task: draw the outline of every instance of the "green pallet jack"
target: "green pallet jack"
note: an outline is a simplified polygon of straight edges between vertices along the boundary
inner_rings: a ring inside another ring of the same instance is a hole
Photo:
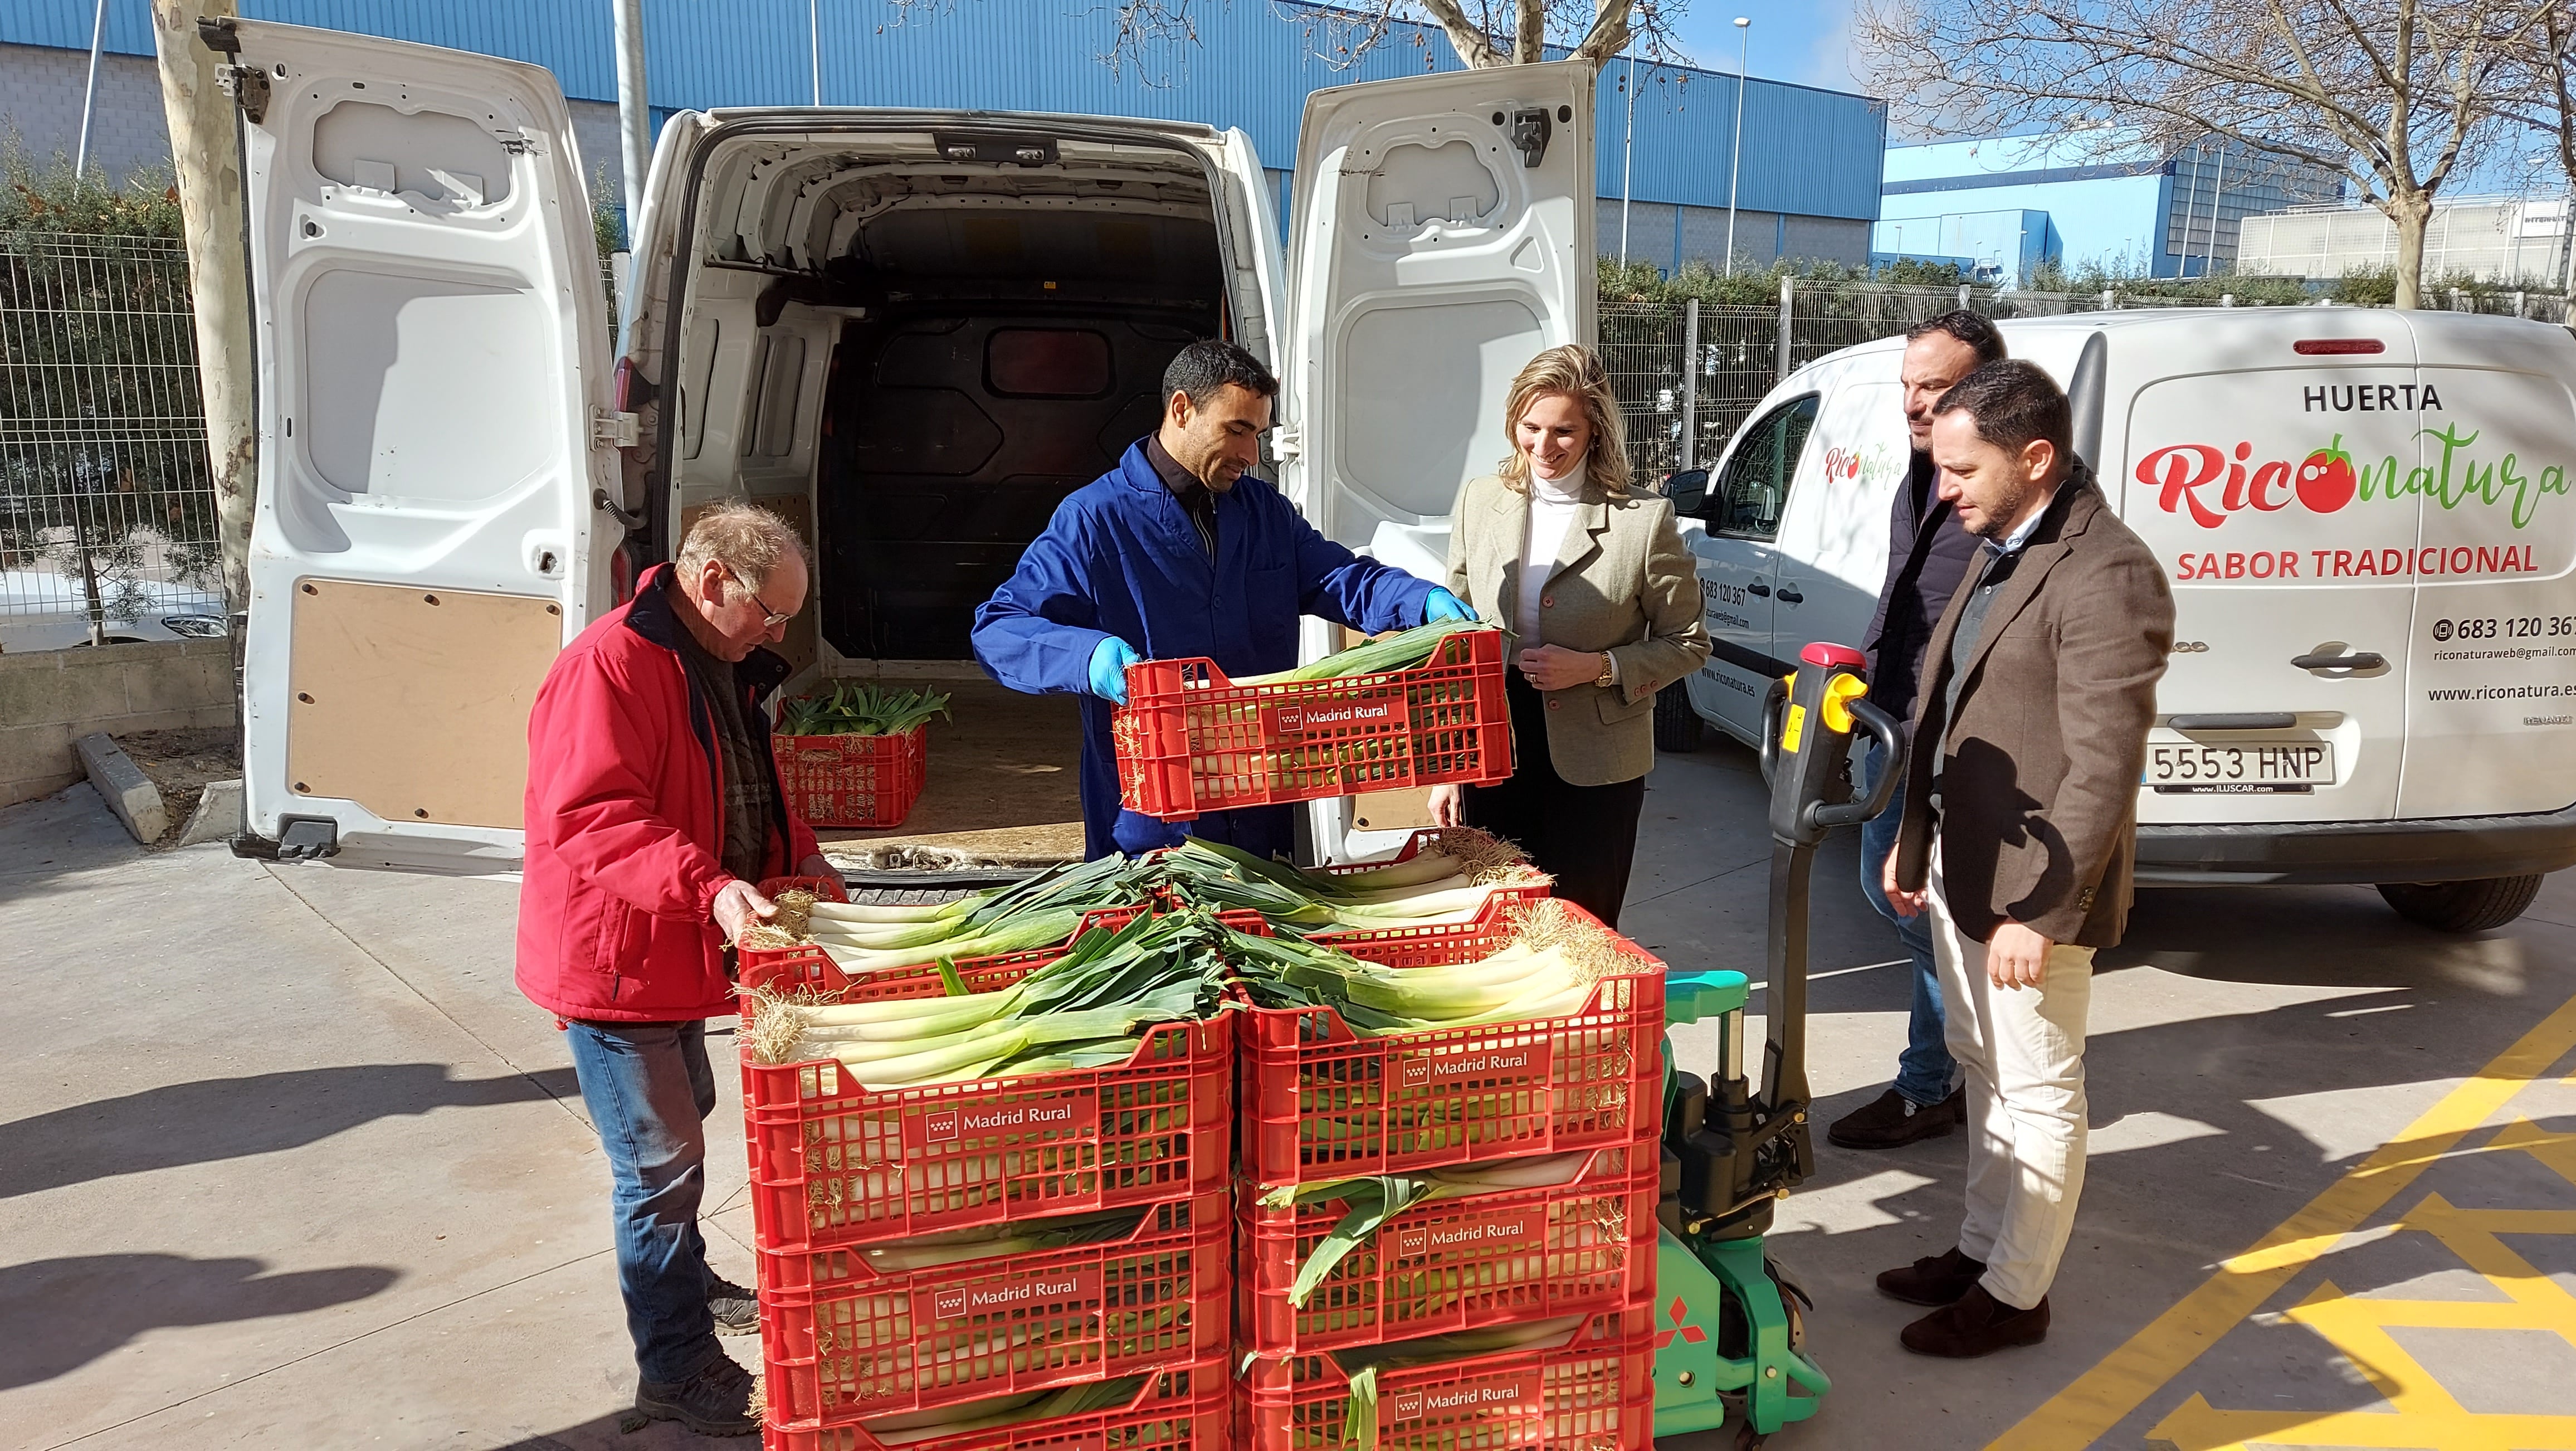
[[[1771,793],[1765,1065],[1759,1093],[1748,1083],[1742,1038],[1749,979],[1735,971],[1673,972],[1667,978],[1667,1021],[1673,1025],[1719,1021],[1719,1064],[1711,1081],[1676,1068],[1667,1044],[1663,1188],[1657,1274],[1658,1331],[1654,1432],[1659,1437],[1732,1430],[1735,1448],[1757,1447],[1772,1431],[1815,1414],[1831,1382],[1805,1350],[1800,1292],[1770,1260],[1764,1247],[1776,1204],[1814,1171],[1805,1052],[1810,872],[1816,850],[1832,828],[1866,821],[1883,808],[1902,778],[1902,740],[1895,721],[1863,699],[1862,655],[1843,646],[1809,644],[1797,670],[1767,701],[1762,763]],[[1851,801],[1846,768],[1855,728],[1876,738],[1886,762],[1867,801]]]

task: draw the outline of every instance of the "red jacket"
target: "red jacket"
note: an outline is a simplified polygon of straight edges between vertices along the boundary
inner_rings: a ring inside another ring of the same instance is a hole
[[[667,567],[647,571],[633,600],[591,624],[554,662],[532,708],[516,977],[525,996],[565,1019],[686,1022],[736,1011],[710,903],[729,878],[719,861],[723,831],[713,724],[676,654],[681,625],[665,587]],[[777,815],[764,875],[783,875],[818,849],[812,831],[787,805],[772,768]],[[784,659],[757,648],[735,668],[747,698],[746,720],[766,738],[766,717],[756,708],[790,673]]]

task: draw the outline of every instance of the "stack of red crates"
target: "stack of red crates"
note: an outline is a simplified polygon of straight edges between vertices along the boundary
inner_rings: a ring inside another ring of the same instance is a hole
[[[1585,1012],[1571,1017],[1371,1038],[1355,1036],[1331,1009],[1247,1011],[1241,1030],[1242,1171],[1238,1188],[1236,1440],[1242,1451],[1340,1451],[1350,1383],[1331,1351],[1563,1318],[1579,1323],[1536,1347],[1379,1374],[1379,1440],[1388,1451],[1581,1447],[1589,1451],[1648,1451],[1652,1443],[1653,1306],[1663,1082],[1663,964],[1632,946],[1638,972],[1602,980]],[[1558,1155],[1584,1155],[1574,1175],[1553,1186],[1430,1200],[1393,1217],[1319,1283],[1301,1307],[1288,1300],[1297,1269],[1345,1214],[1342,1200],[1270,1209],[1260,1199],[1279,1187]],[[1334,935],[1334,946],[1396,967],[1480,960],[1510,938],[1517,901],[1495,901],[1473,925]]]
[[[742,1067],[761,1305],[768,1451],[885,1451],[863,1423],[1002,1397],[1139,1376],[1134,1397],[1115,1409],[904,1442],[905,1451],[1086,1451],[1149,1444],[1172,1451],[1223,1451],[1228,1433],[1231,1217],[1228,1198],[1236,1029],[1230,1016],[1158,1030],[1124,1066],[872,1092],[831,1061]],[[1004,1254],[905,1273],[873,1260],[871,1247],[914,1236],[1117,1209],[1140,1211],[1137,1227],[1115,1242]],[[880,998],[937,995],[935,968],[845,982],[818,951],[745,952],[741,981]],[[971,991],[1003,988],[1060,948],[956,963]]]

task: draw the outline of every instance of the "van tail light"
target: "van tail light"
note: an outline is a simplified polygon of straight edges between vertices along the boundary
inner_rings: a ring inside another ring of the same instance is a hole
[[[620,357],[613,374],[615,406],[617,411],[627,413],[637,412],[657,401],[659,396],[659,388],[639,372],[633,357]]]
[[[612,551],[611,576],[614,603],[623,605],[632,599],[634,592],[634,569],[630,552],[622,545]]]
[[[2331,339],[2302,339],[2294,343],[2294,353],[2305,356],[2373,355],[2385,352],[2385,342],[2374,338],[2335,338]]]

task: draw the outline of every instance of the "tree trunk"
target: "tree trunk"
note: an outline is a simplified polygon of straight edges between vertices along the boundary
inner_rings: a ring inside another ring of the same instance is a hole
[[[257,477],[254,356],[252,348],[252,307],[246,258],[243,177],[234,101],[217,86],[221,57],[199,41],[197,19],[237,17],[238,0],[154,0],[152,11],[159,70],[189,259],[199,378],[211,465],[226,610],[235,617],[235,655],[239,659],[240,617],[247,607],[247,556]]]
[[[2409,190],[2393,195],[2386,210],[2396,228],[2396,251],[2393,306],[2399,309],[2415,309],[2421,307],[2423,249],[2431,207],[2431,198],[2420,191]]]

